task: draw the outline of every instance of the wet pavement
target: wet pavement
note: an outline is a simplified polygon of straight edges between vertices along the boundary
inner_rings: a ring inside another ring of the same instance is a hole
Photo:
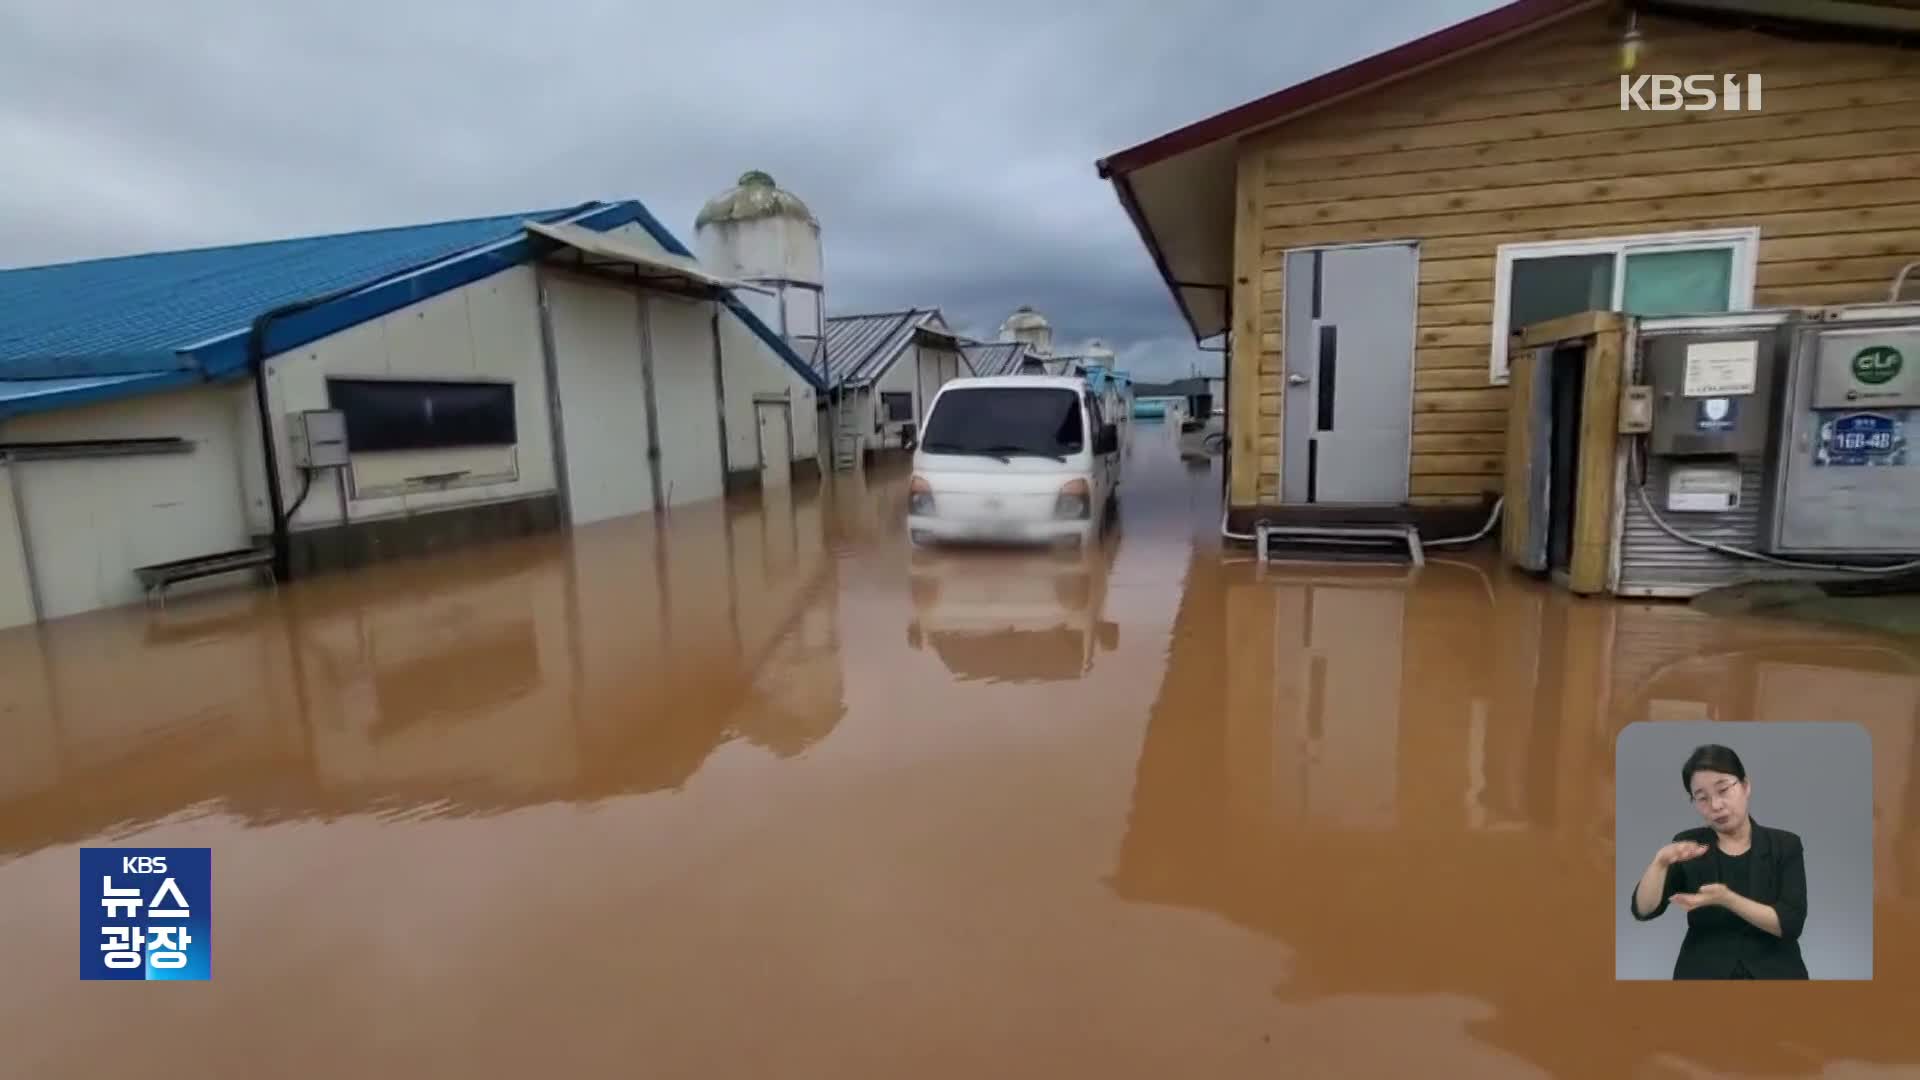
[[[1920,1060],[1920,651],[1896,638],[1655,605],[1572,600],[1465,556],[1414,573],[1353,567],[1263,571],[1217,545],[1219,474],[1182,463],[1166,429],[1141,423],[1132,440],[1120,530],[1093,558],[976,554],[910,559],[902,534],[906,475],[883,469],[825,495],[678,510],[663,524],[629,522],[253,593],[213,593],[155,615],[118,610],[0,635],[0,1077],[92,1078],[136,1067],[147,1077],[912,1076],[1136,1077],[1914,1075]],[[1634,719],[1835,719],[1869,719],[1876,749],[1876,980],[1870,984],[1614,984],[1612,823],[1614,735]],[[216,944],[211,982],[129,986],[76,979],[76,847],[102,843],[214,847]]]

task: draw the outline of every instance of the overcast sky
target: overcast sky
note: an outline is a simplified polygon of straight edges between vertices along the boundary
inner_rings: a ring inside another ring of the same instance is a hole
[[[1492,0],[1369,0],[1327,4],[1316,0],[930,3],[890,0],[691,4],[649,0],[283,2],[276,0],[11,0],[0,7],[0,267],[566,206],[587,199],[639,198],[689,243],[698,206],[754,167],[804,198],[821,218],[831,313],[935,304],[961,329],[987,337],[1011,308],[1029,302],[1053,319],[1060,345],[1103,337],[1139,375],[1177,375],[1219,359],[1199,352],[1095,161],[1101,156],[1493,6]]]

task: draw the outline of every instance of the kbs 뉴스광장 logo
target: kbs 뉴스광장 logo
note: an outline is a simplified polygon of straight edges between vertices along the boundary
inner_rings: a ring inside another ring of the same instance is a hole
[[[82,848],[80,852],[80,968],[82,980],[188,981],[210,979],[211,921],[211,852],[209,848]]]

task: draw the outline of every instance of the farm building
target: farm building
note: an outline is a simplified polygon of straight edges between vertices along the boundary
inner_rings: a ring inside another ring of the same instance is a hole
[[[923,428],[927,409],[940,385],[972,372],[962,352],[961,340],[936,308],[914,309],[904,311],[830,317],[827,321],[826,344],[828,399],[833,418],[831,425],[844,445],[855,439],[868,450],[903,449],[905,429],[910,425],[916,430]]]
[[[1522,326],[1593,308],[1651,315],[1883,300],[1898,269],[1920,255],[1920,59],[1920,13],[1910,4],[1720,0],[1522,0],[1115,154],[1100,162],[1198,341],[1227,339],[1229,524],[1408,521],[1446,531],[1480,523],[1502,482],[1510,333]],[[1649,79],[1704,73],[1761,79],[1764,89],[1711,109],[1646,111],[1629,92]]]
[[[280,578],[497,536],[582,524],[720,496],[730,471],[782,486],[816,462],[815,393],[823,384],[779,334],[735,298],[740,284],[706,270],[638,201],[392,229],[0,271],[0,626],[137,601],[147,586],[214,568],[272,568]]]

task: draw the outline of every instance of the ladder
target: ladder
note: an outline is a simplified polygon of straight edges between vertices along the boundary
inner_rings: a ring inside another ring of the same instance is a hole
[[[834,469],[838,472],[853,472],[859,465],[861,454],[861,439],[859,435],[842,432],[835,437],[833,459]]]
[[[1262,523],[1255,527],[1255,544],[1258,561],[1262,564],[1274,562],[1407,562],[1416,567],[1424,566],[1425,556],[1417,528],[1410,524],[1393,524],[1358,526],[1277,525]],[[1303,555],[1298,549],[1318,550],[1318,557]],[[1404,549],[1404,559],[1398,556],[1398,549]]]

